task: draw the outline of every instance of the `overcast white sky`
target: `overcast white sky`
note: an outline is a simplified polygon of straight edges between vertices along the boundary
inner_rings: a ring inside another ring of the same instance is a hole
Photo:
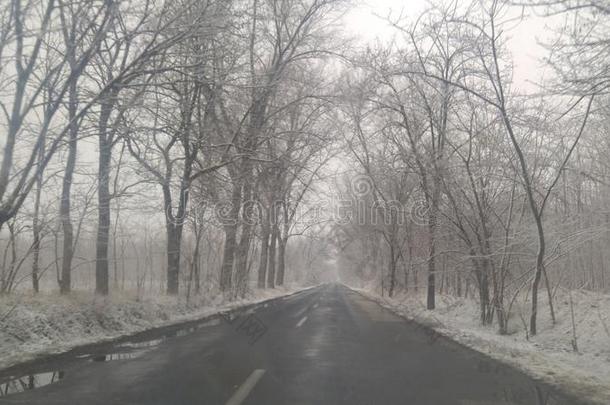
[[[390,39],[396,31],[378,16],[387,16],[390,12],[397,17],[400,13],[410,19],[415,18],[427,8],[428,0],[360,0],[360,4],[352,8],[345,18],[346,28],[350,31],[358,34],[366,41],[373,41],[378,38],[382,40]],[[515,65],[514,77],[516,86],[520,89],[526,91],[535,91],[536,87],[528,82],[538,82],[544,73],[541,69],[538,60],[544,53],[544,49],[538,44],[538,39],[544,39],[549,30],[544,27],[549,22],[545,19],[536,17],[530,17],[523,22],[514,27],[509,33],[510,41],[510,47]]]

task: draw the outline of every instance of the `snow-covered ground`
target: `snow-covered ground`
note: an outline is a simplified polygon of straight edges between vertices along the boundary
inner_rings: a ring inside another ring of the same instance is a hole
[[[184,297],[179,298],[162,295],[146,297],[138,301],[129,294],[114,294],[109,297],[102,298],[90,293],[74,292],[68,296],[59,296],[55,294],[21,295],[1,297],[0,302],[0,369],[47,354],[63,352],[78,346],[110,340],[154,328],[206,317],[222,311],[294,293],[304,289],[291,286],[286,286],[268,290],[255,290],[244,299],[225,303],[220,297],[214,300],[199,300],[186,304]]]
[[[541,379],[591,401],[610,405],[610,296],[583,291],[574,291],[572,295],[574,306],[577,340],[579,352],[575,353],[572,347],[572,327],[569,296],[566,292],[559,292],[555,299],[557,324],[552,326],[547,303],[542,296],[547,294],[542,291],[539,309],[538,334],[527,340],[520,312],[528,320],[528,306],[517,307],[509,325],[509,335],[503,337],[497,333],[497,326],[483,326],[479,323],[477,304],[474,300],[442,295],[437,295],[437,310],[427,312],[425,308],[426,298],[421,294],[398,295],[390,299],[368,289],[354,289],[402,316],[431,327],[436,331],[474,349],[522,369],[535,378]]]

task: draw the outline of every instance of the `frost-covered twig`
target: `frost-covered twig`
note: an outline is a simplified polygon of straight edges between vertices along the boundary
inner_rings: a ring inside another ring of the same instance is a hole
[[[16,308],[18,305],[18,303],[15,303],[0,319],[0,324],[4,323],[7,318],[8,320],[8,318]]]
[[[605,331],[609,338],[610,338],[610,330],[608,326],[605,322],[605,321],[602,317],[599,308],[598,309],[598,316],[603,327]]]

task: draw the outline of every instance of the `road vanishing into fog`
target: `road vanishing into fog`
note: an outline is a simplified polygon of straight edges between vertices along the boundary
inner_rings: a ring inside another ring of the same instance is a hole
[[[579,403],[512,369],[437,335],[392,313],[344,286],[325,285],[244,309],[234,314],[149,333],[113,344],[93,346],[9,370],[13,378],[0,374],[0,404],[145,405],[253,404],[266,405],[337,404],[364,405],[402,404],[417,405],[501,405],[516,404],[539,405],[570,405]]]

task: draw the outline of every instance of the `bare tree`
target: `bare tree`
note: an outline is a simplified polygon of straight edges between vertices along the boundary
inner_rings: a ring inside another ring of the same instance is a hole
[[[40,20],[34,15],[39,12],[34,2],[23,3],[19,0],[8,2],[2,10],[2,24],[0,54],[2,67],[12,61],[15,70],[1,68],[2,97],[0,107],[5,125],[8,129],[0,170],[0,227],[17,213],[36,182],[38,172],[42,172],[62,144],[64,137],[87,112],[95,99],[96,95],[83,102],[77,112],[63,124],[58,113],[70,90],[82,74],[105,33],[114,8],[111,2],[101,1],[82,2],[77,6],[81,25],[74,38],[74,44],[84,44],[75,55],[53,45],[54,37],[61,26],[59,15],[66,12],[65,5],[51,0],[44,2]],[[37,108],[45,96],[45,113],[42,120],[36,120]],[[44,159],[38,159],[45,137],[50,136],[46,143]],[[24,159],[15,160],[16,148],[25,152]]]

